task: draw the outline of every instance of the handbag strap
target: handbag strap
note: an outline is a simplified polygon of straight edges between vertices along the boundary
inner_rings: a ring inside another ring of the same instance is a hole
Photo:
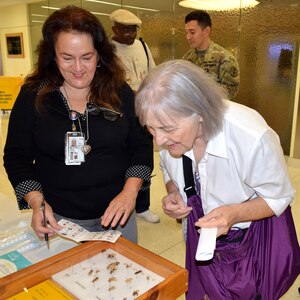
[[[139,39],[142,44],[143,47],[147,58],[147,63],[148,73],[149,71],[149,57],[147,49],[145,43],[142,39],[141,36]]]
[[[192,164],[192,160],[188,157],[184,155],[182,157],[183,164],[183,168],[185,184],[184,190],[187,196],[187,198],[190,198],[192,196],[197,194],[196,191],[193,173]]]

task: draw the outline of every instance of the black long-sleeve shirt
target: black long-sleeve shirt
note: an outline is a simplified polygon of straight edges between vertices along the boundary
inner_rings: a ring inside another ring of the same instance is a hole
[[[127,177],[138,177],[145,180],[144,184],[149,186],[150,178],[153,167],[153,151],[152,138],[140,125],[134,113],[134,94],[127,84],[120,91],[122,117],[114,121],[106,120],[101,113],[97,115],[88,115],[89,138],[88,143],[91,147],[91,152],[85,156],[85,162],[80,165],[66,165],[64,157],[64,144],[66,132],[72,131],[72,124],[65,98],[58,88],[48,94],[41,112],[36,112],[35,103],[36,92],[32,92],[28,87],[22,87],[11,113],[6,144],[4,151],[4,164],[10,181],[16,192],[20,209],[29,207],[22,197],[33,189],[42,191],[46,200],[51,206],[53,211],[63,216],[75,219],[91,219],[100,217],[108,206],[110,201],[122,190]],[[87,118],[82,114],[80,120],[82,131],[86,134]],[[74,123],[79,131],[79,123],[77,119]]]

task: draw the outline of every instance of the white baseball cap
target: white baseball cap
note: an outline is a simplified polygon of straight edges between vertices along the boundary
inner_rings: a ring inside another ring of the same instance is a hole
[[[129,11],[124,9],[118,9],[116,10],[110,14],[110,19],[114,22],[119,23],[125,25],[136,25],[140,27],[142,23],[142,21],[135,15]]]

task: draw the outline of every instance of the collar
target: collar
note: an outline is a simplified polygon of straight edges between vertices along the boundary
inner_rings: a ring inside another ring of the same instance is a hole
[[[226,144],[225,134],[224,130],[225,124],[224,122],[222,131],[220,132],[208,142],[206,149],[206,153],[223,158],[228,158],[228,156]]]
[[[208,142],[205,153],[203,157],[204,160],[206,160],[208,156],[209,155],[216,156],[218,157],[227,159],[228,157],[224,128],[223,126],[223,130],[219,133],[213,138]],[[183,154],[188,157],[193,161],[195,161],[194,153],[192,149]],[[225,126],[225,125],[226,124],[222,125]]]
[[[214,44],[215,43],[211,40],[210,39],[208,46],[205,50],[198,50],[194,48],[195,49],[193,49],[196,54],[204,54],[209,51],[209,49],[213,48]]]

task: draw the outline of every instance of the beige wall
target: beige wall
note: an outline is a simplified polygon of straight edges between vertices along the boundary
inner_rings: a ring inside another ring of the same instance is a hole
[[[0,13],[0,31],[1,51],[3,71],[3,76],[20,76],[25,77],[31,70],[31,55],[32,57],[29,38],[29,28],[27,14],[27,4],[22,4],[20,5],[15,5],[1,8]],[[23,36],[24,58],[7,58],[7,52],[6,39],[5,34],[17,33],[22,32]]]

